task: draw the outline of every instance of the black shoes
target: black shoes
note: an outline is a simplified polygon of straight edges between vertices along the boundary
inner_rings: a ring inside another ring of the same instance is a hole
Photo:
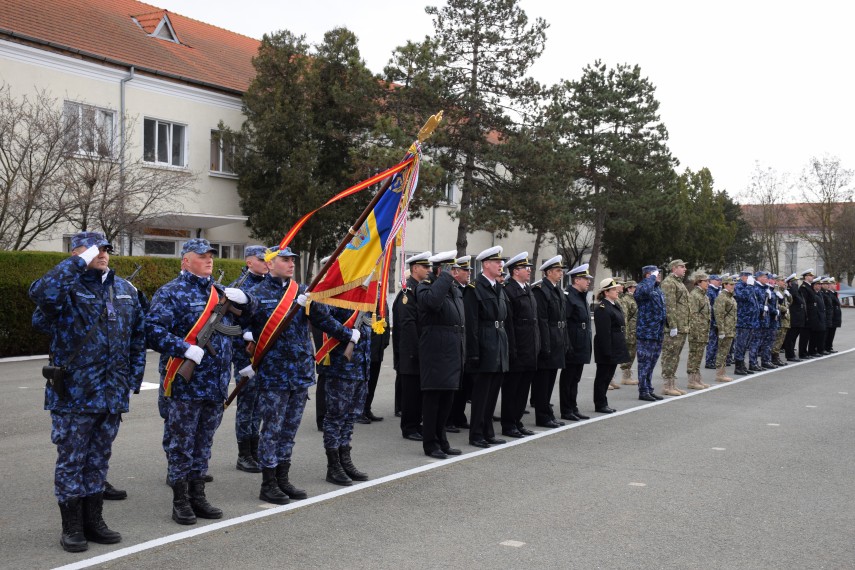
[[[470,440],[469,443],[470,445],[481,448],[489,448],[490,444],[485,440],[483,439],[479,439],[481,440]]]
[[[367,410],[363,413],[365,417],[372,422],[376,422],[383,421],[384,417],[376,416],[371,410]]]
[[[573,421],[580,421],[581,419],[573,413],[566,413],[568,414],[563,414],[559,417],[564,420]]]
[[[352,447],[348,445],[349,446],[343,446],[338,448],[340,463],[347,476],[349,477],[354,481],[367,481],[369,477],[366,473],[359,471],[352,461],[351,454]]]
[[[340,462],[339,449],[335,448],[325,449],[328,461],[326,480],[331,483],[342,486],[351,486],[353,482],[351,478],[346,474]]]
[[[524,427],[519,427],[518,430],[522,435],[527,436],[535,435],[535,432]]]
[[[114,544],[121,541],[121,534],[108,528],[102,516],[103,506],[103,494],[99,493],[82,498],[82,505],[83,531],[85,538],[89,541],[101,544]]]
[[[644,401],[653,402],[657,401],[657,400],[652,393],[647,393],[647,392],[639,395],[639,400]]]
[[[717,367],[713,364],[705,364],[705,368],[707,369],[711,369],[715,370],[716,368]]]
[[[413,441],[423,441],[423,438],[421,434],[417,432],[414,432],[409,434],[403,435],[403,438],[406,439]]]
[[[506,440],[497,438],[495,437],[491,437],[489,438],[485,438],[485,441],[489,444],[493,445],[497,445],[506,444],[507,442]]]
[[[429,452],[426,452],[426,455],[432,458],[437,459],[446,459],[449,457],[446,453],[441,450],[437,449],[434,450]]]
[[[653,392],[650,393],[650,394],[655,400],[660,401],[664,399],[663,397],[658,395]]]
[[[395,411],[394,414],[395,417],[401,417],[401,411]]]
[[[290,502],[288,495],[280,488],[276,475],[277,468],[270,468],[264,467],[262,470],[262,483],[259,495],[259,499],[273,504],[284,505]]]
[[[289,473],[291,464],[289,460],[276,466],[276,479],[279,487],[291,500],[301,500],[307,498],[307,492],[294,486],[289,480]]]
[[[364,415],[362,415],[355,420],[355,423],[366,425],[370,425],[372,423],[371,420]]]
[[[513,438],[522,438],[526,436],[521,432],[520,431],[515,429],[516,430],[504,430],[502,431],[502,435]]]
[[[573,415],[581,420],[587,420],[591,418],[580,413],[578,408],[574,408],[573,413]]]
[[[104,484],[103,497],[104,500],[125,500],[128,496],[127,492],[124,490],[117,489],[111,485],[107,480]]]
[[[460,433],[460,428],[457,427],[453,425],[447,425],[444,430],[448,433]]]
[[[442,449],[442,450],[446,455],[451,456],[457,456],[462,454],[462,451],[459,449],[448,447],[450,448]]]
[[[174,481],[172,485],[173,493],[173,502],[172,519],[176,522],[183,525],[192,525],[198,521],[190,504],[188,494],[188,481]]]
[[[223,514],[222,510],[211,505],[208,501],[205,494],[205,483],[204,479],[200,478],[189,481],[188,488],[189,503],[195,515],[200,518],[211,519],[218,519],[222,518]]]
[[[235,469],[250,473],[260,473],[261,469],[252,455],[251,448],[252,443],[250,439],[238,441],[238,456]]]
[[[82,499],[78,498],[73,498],[64,503],[59,503],[62,521],[62,532],[60,541],[63,549],[68,552],[82,552],[88,550],[88,544],[83,531]]]
[[[616,410],[608,406],[604,406],[606,407],[599,407],[595,410],[597,413],[610,414],[614,413],[618,410]]]

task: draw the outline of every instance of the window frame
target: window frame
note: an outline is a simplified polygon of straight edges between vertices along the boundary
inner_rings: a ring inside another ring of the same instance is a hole
[[[116,119],[118,114],[115,110],[73,100],[63,100],[63,112],[64,121],[69,121],[72,107],[77,115],[75,119],[76,124],[73,137],[75,141],[74,148],[71,152],[76,155],[98,157],[113,159],[117,159]],[[92,149],[86,148],[87,133],[85,133],[84,116],[84,111],[92,111],[94,115],[94,132],[91,133]],[[105,144],[103,140],[104,133],[102,128],[107,118],[109,118],[109,141]],[[101,148],[107,148],[107,153],[101,152]]]
[[[189,127],[187,124],[174,121],[165,120],[146,116],[143,120],[143,143],[142,147],[143,151],[142,158],[146,164],[170,168],[185,169],[189,168]],[[182,160],[182,164],[173,164],[174,136],[174,127],[182,127],[183,139],[181,146]],[[160,125],[167,125],[169,130],[166,148],[169,155],[169,160],[165,162],[159,160],[160,130]],[[146,157],[147,150],[146,139],[146,123],[150,121],[154,122],[154,138],[152,149],[154,160],[148,160]]]
[[[223,168],[226,163],[227,154],[222,136],[223,131],[218,129],[211,129],[211,134],[209,155],[209,173],[218,175],[229,176],[238,176],[234,170],[227,170]],[[235,145],[230,145],[231,158],[228,160],[233,168],[236,149]],[[210,154],[213,154],[215,140],[217,144],[217,168],[214,167],[213,157]]]

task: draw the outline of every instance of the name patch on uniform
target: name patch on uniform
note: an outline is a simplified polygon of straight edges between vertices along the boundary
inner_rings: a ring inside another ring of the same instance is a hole
[[[121,294],[116,296],[116,299],[132,299],[131,295]]]
[[[77,296],[82,298],[91,299],[95,299],[96,297],[97,296],[93,294],[89,294],[77,293]]]
[[[198,302],[193,302],[189,303],[189,306],[193,307],[200,306],[204,306],[208,303],[205,301],[200,301]]]
[[[261,304],[275,304],[279,302],[279,300],[277,299],[266,299],[264,300],[260,300]]]

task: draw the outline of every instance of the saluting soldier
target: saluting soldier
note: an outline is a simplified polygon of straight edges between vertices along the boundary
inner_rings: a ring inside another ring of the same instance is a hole
[[[533,432],[523,427],[522,419],[528,398],[532,379],[537,370],[537,357],[540,350],[540,332],[538,322],[538,312],[536,299],[529,284],[532,265],[528,258],[528,252],[521,252],[508,260],[505,266],[511,277],[504,283],[504,289],[508,298],[511,317],[507,329],[509,340],[509,370],[502,385],[501,423],[503,436],[520,438]]]
[[[665,299],[660,287],[658,268],[654,265],[647,265],[642,268],[643,279],[638,285],[634,295],[638,307],[637,338],[638,378],[639,400],[648,401],[663,400],[661,396],[656,395],[652,386],[652,377],[653,371],[662,349],[663,335],[666,319]]]
[[[818,310],[815,293],[812,284],[815,278],[812,268],[801,273],[802,284],[799,287],[799,291],[803,300],[805,315],[804,326],[798,340],[799,346],[798,358],[802,359],[807,359],[815,357],[810,347],[814,329],[818,320]]]
[[[669,265],[671,272],[661,283],[661,290],[665,297],[667,329],[663,342],[661,371],[664,380],[663,395],[672,396],[678,396],[687,393],[676,387],[676,374],[682,349],[686,342],[689,330],[689,293],[683,282],[686,271],[686,265],[681,259],[670,261]]]
[[[715,369],[718,347],[718,337],[717,322],[714,308],[716,300],[721,291],[722,283],[722,276],[717,274],[711,274],[709,277],[709,283],[706,293],[711,310],[710,315],[710,325],[707,345],[706,349],[705,368],[710,369]]]
[[[494,246],[481,252],[475,259],[482,264],[482,273],[468,286],[470,290],[464,295],[467,369],[474,374],[469,440],[470,445],[487,449],[491,444],[503,444],[507,441],[495,437],[492,419],[504,374],[509,370],[509,356],[508,337],[505,329],[509,314],[507,297],[497,280],[502,275],[502,246]]]
[[[805,326],[805,302],[799,287],[798,277],[797,273],[793,273],[785,279],[786,287],[786,291],[789,295],[789,303],[788,307],[789,319],[789,329],[786,333],[783,344],[786,360],[789,362],[800,362],[801,360],[796,353],[796,344]]]
[[[722,280],[722,290],[716,298],[714,310],[717,315],[718,341],[718,350],[716,358],[716,382],[728,382],[733,380],[725,374],[726,359],[736,334],[737,314],[737,303],[734,297],[734,291],[735,281],[729,276]]]
[[[751,343],[749,346],[749,369],[755,372],[759,372],[765,369],[772,369],[771,364],[764,366],[761,360],[762,358],[763,347],[768,336],[768,331],[771,325],[771,317],[769,299],[771,295],[766,285],[766,281],[768,277],[768,273],[762,270],[755,272],[754,276],[755,282],[753,288],[756,303],[759,308],[758,316],[759,320],[759,325],[753,334]]]
[[[710,321],[711,310],[707,290],[709,283],[709,276],[704,273],[697,273],[694,277],[694,285],[689,295],[689,352],[687,360],[688,389],[703,389],[711,386],[704,383],[701,375],[700,368],[705,349],[709,341]]]
[[[451,410],[446,428],[446,432],[459,433],[461,429],[469,429],[470,425],[465,414],[466,403],[471,400],[472,388],[472,375],[467,373],[464,366],[461,371],[460,389],[455,392]],[[471,255],[465,255],[455,259],[451,269],[451,274],[454,279],[454,286],[460,291],[462,300],[470,281],[471,267]]]
[[[404,286],[393,301],[393,328],[392,332],[393,360],[401,388],[401,430],[403,438],[415,441],[423,441],[422,424],[419,346],[420,328],[418,317],[417,288],[419,283],[428,278],[432,253],[428,251],[409,257],[405,262],[409,267],[410,274]]]
[[[146,336],[149,345],[161,354],[159,370],[164,390],[166,413],[164,432],[168,469],[167,479],[173,490],[172,518],[179,524],[195,524],[197,518],[219,519],[223,512],[209,503],[205,493],[205,482],[214,434],[222,420],[223,404],[228,394],[233,343],[230,336],[217,332],[210,339],[212,350],[207,350],[195,344],[196,336],[208,321],[221,296],[225,295],[242,313],[237,323],[247,325],[257,305],[253,298],[238,288],[218,289],[212,278],[214,249],[206,239],[192,238],[182,246],[181,275],[159,288],[153,297],[150,309],[146,317]],[[176,372],[183,359],[191,360],[197,365],[191,379],[182,379]],[[221,322],[226,325],[234,324],[234,318],[229,312]]]
[[[627,348],[629,353],[629,361],[620,364],[622,375],[621,384],[626,385],[638,385],[638,381],[633,379],[632,374],[632,365],[636,358],[637,346],[637,337],[636,337],[638,306],[635,300],[634,295],[637,288],[637,282],[633,280],[627,280],[623,286],[623,291],[618,299],[625,317],[626,339]]]
[[[133,286],[109,268],[109,257],[112,247],[103,234],[96,232],[79,232],[71,238],[72,254],[31,285],[29,295],[35,304],[44,330],[51,333],[49,377],[45,387],[45,408],[51,415],[51,439],[57,448],[54,489],[62,519],[61,546],[68,552],[87,551],[89,541],[104,544],[121,542],[121,534],[107,527],[102,514],[105,484],[113,444],[121,422],[121,414],[128,412],[130,391],[138,392],[143,378],[145,363],[144,314]]]
[[[580,413],[577,405],[578,386],[581,379],[584,366],[591,362],[592,350],[591,316],[587,299],[587,294],[592,277],[588,272],[588,263],[569,270],[570,282],[566,290],[566,311],[568,338],[568,344],[565,356],[565,365],[561,372],[559,379],[560,417],[565,420],[574,421],[586,420],[591,418]]]
[[[537,370],[532,383],[531,398],[535,412],[536,426],[555,428],[565,424],[557,421],[550,403],[558,370],[565,366],[565,354],[568,346],[566,308],[566,297],[560,287],[565,268],[561,256],[557,255],[545,261],[540,267],[543,278],[532,287],[538,310],[538,324],[540,331],[540,352],[537,359]]]
[[[238,447],[238,456],[235,469],[251,473],[258,473],[262,470],[258,465],[258,447],[261,419],[257,404],[258,397],[257,380],[249,379],[236,398],[235,431]],[[243,268],[241,276],[229,286],[238,287],[246,292],[262,281],[268,270],[264,257],[267,251],[267,247],[260,245],[252,245],[245,248],[244,253],[246,266]],[[232,364],[235,383],[239,382],[241,378],[239,371],[244,369],[251,363],[247,349],[248,339],[241,337],[234,337]]]
[[[423,448],[426,455],[438,459],[445,459],[450,455],[461,455],[461,451],[450,446],[446,436],[446,427],[455,392],[459,390],[461,374],[465,364],[465,312],[462,296],[448,268],[455,261],[456,249],[431,256],[428,261],[433,264],[434,274],[432,279],[427,279],[418,285],[417,293],[420,329],[419,350],[420,378],[422,394]]]
[[[791,321],[790,308],[792,304],[792,297],[786,286],[786,279],[782,276],[777,276],[774,292],[778,300],[778,310],[780,311],[779,324],[772,350],[772,363],[778,366],[787,365],[780,357],[780,353],[789,330]]]
[[[746,368],[745,357],[755,332],[759,327],[759,309],[754,292],[754,286],[755,280],[751,271],[743,270],[739,276],[739,281],[735,284],[734,297],[737,302],[737,328],[734,346],[734,360],[735,364],[734,373],[738,375],[745,375],[752,374],[756,371]]]

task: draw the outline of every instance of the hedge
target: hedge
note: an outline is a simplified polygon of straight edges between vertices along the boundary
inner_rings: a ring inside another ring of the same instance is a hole
[[[69,255],[64,253],[23,251],[6,252],[0,251],[0,357],[40,354],[48,354],[49,340],[47,336],[32,329],[31,318],[35,306],[27,295],[30,284]],[[111,256],[110,267],[121,277],[130,277],[138,264],[143,267],[132,282],[150,298],[159,287],[174,278],[180,270],[180,259],[142,256],[117,256]],[[215,259],[213,276],[217,277],[221,268],[225,273],[222,282],[228,284],[237,278],[245,264],[242,260]]]

